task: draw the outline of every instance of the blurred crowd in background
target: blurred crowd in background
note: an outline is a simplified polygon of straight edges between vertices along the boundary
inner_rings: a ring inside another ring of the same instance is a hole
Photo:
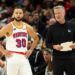
[[[13,18],[13,13],[14,7],[18,5],[18,4],[22,6],[24,11],[24,14],[23,21],[27,23],[32,26],[34,30],[37,34],[39,37],[40,41],[39,43],[33,52],[29,59],[32,69],[34,75],[49,75],[45,73],[45,68],[48,68],[49,71],[52,71],[52,65],[51,60],[52,62],[51,56],[52,58],[51,54],[51,50],[49,53],[49,50],[46,48],[45,41],[47,30],[49,26],[56,22],[56,20],[54,16],[53,9],[54,6],[59,5],[63,5],[65,7],[66,17],[65,15],[66,20],[71,21],[74,23],[75,23],[75,0],[0,0],[0,29],[7,24],[12,21],[13,21],[14,17]],[[5,73],[5,58],[0,52],[0,75],[4,75]],[[0,38],[0,44],[2,44],[5,49],[5,37],[1,37],[3,38]],[[32,45],[33,39],[29,37],[28,44],[28,49],[30,49],[31,45]],[[43,51],[46,50],[46,54],[45,52],[41,52]]]

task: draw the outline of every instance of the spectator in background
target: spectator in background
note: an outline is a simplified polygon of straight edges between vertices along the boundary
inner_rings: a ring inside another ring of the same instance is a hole
[[[13,8],[12,7],[8,7],[7,9],[6,16],[7,14],[7,18],[12,16],[13,10]]]
[[[42,51],[36,50],[36,48],[32,54],[29,59],[30,61],[31,67],[32,65],[33,75],[43,75],[43,72],[41,72],[44,67],[45,69],[46,65],[46,64],[43,57]]]
[[[41,35],[37,32],[37,30],[36,26],[33,26],[33,29],[39,38],[39,42],[36,47],[35,49],[38,50],[42,50],[43,39]],[[32,38],[32,40],[33,40],[33,39]]]
[[[14,4],[14,2],[15,4],[17,0],[6,0],[7,7],[13,6]],[[12,4],[12,5],[11,6],[11,4]]]
[[[64,5],[66,13],[70,8],[71,6],[69,1],[65,1],[64,3],[66,3]]]
[[[42,74],[37,74],[41,72],[39,71],[43,70],[41,69],[46,66],[43,56],[42,51],[35,49],[32,53],[30,57],[29,58],[29,62],[30,62],[33,74],[34,75],[44,75]],[[32,46],[30,41],[29,44],[31,46]],[[29,46],[28,47],[29,49]]]
[[[47,28],[52,25],[56,22],[56,19],[55,18],[51,18],[48,23]]]
[[[38,33],[40,33],[44,39],[44,37],[45,33],[44,35],[46,28],[46,26],[44,22],[42,21],[41,20],[39,15],[37,11],[34,11],[33,14],[33,22],[32,26],[35,25],[38,31]]]
[[[41,75],[39,74],[38,74],[41,69],[40,68],[41,65],[45,63],[43,57],[42,50],[41,52],[42,48],[42,44],[43,40],[41,36],[37,31],[37,30],[36,26],[33,26],[33,29],[39,38],[40,41],[39,42],[34,50],[31,55],[29,59],[30,63],[32,67],[33,75]],[[31,48],[29,47],[33,45],[31,45],[34,40],[31,38],[31,42],[29,39],[28,48]]]
[[[29,16],[28,22],[31,26],[33,23],[33,17],[31,13]]]
[[[24,0],[23,6],[25,7],[27,11],[29,10],[29,6],[30,2],[29,0]]]
[[[18,4],[22,5],[24,1],[25,0],[18,0]]]
[[[37,4],[36,9],[36,10],[39,14],[40,17],[43,9],[41,5],[42,4]]]
[[[67,11],[66,16],[68,20],[75,19],[75,0],[70,0],[70,4],[71,6],[69,10]]]
[[[6,12],[6,6],[7,8],[6,1],[1,1],[0,6],[0,10],[1,12],[0,13],[5,12]]]
[[[23,20],[23,21],[28,23],[30,13],[27,11],[24,13]]]
[[[33,12],[35,8],[33,4],[33,3],[29,5],[29,12]]]
[[[31,40],[28,40],[27,45],[27,50],[29,50],[30,49],[32,44]]]
[[[50,49],[46,48],[43,50],[43,56],[45,61],[47,65],[45,69],[45,75],[53,75],[52,68],[52,51]]]
[[[38,4],[42,4],[42,2],[43,0],[33,0],[34,6],[35,8]],[[30,1],[31,1],[32,0],[30,0]]]
[[[45,9],[52,8],[53,6],[53,4],[54,0],[43,0],[42,3],[42,7]]]
[[[44,14],[44,15],[46,18],[46,24],[48,24],[49,20],[54,17],[53,14],[52,10],[51,9],[47,9]]]
[[[0,6],[0,21],[6,18],[7,14],[6,16],[7,9],[6,11],[7,6],[6,5],[6,1],[1,1]]]

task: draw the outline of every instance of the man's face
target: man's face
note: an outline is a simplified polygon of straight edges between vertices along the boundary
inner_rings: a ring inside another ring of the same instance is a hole
[[[39,20],[39,14],[37,13],[36,12],[33,16],[33,20]]]
[[[59,22],[63,21],[63,20],[65,16],[65,11],[64,10],[60,8],[56,8],[55,10],[54,8],[54,12],[56,20]]]
[[[15,20],[20,21],[23,19],[23,10],[21,9],[15,9],[14,11],[14,15],[13,13]]]
[[[29,23],[32,23],[33,21],[33,17],[31,16],[29,16]]]

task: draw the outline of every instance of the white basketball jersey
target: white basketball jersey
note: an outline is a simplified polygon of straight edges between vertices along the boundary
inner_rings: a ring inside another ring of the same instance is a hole
[[[12,33],[9,37],[7,35],[6,40],[6,49],[12,51],[23,52],[27,51],[27,46],[28,36],[26,26],[26,25],[25,23],[21,29],[20,29],[14,26],[12,21],[11,23],[13,28],[13,32]]]

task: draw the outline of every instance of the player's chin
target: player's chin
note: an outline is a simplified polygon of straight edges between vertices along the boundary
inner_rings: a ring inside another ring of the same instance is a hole
[[[17,21],[21,21],[23,19],[19,18],[17,19],[15,20]]]

